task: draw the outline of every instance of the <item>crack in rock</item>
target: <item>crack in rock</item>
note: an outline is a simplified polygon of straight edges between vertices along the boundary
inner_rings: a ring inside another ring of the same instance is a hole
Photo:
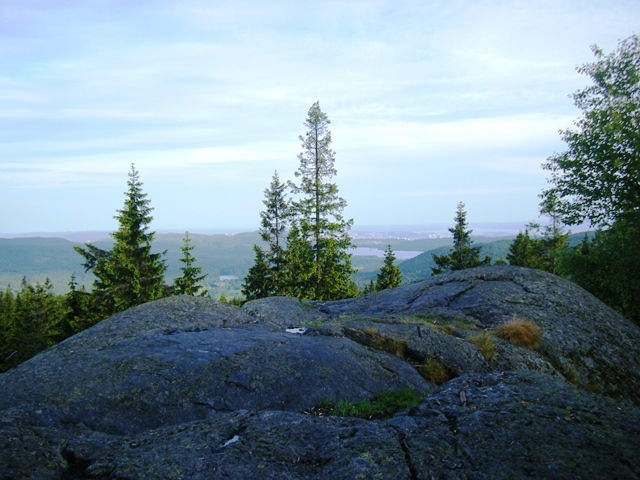
[[[410,475],[410,480],[418,480],[418,476],[416,467],[415,467],[411,458],[411,453],[406,441],[406,435],[401,430],[396,427],[391,426],[397,432],[399,444],[404,454],[405,463],[409,471]]]

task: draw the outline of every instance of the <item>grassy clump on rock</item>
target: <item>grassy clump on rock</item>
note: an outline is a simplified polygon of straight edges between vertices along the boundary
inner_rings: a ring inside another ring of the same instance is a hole
[[[389,418],[395,413],[420,402],[425,396],[411,389],[403,389],[396,391],[382,392],[373,397],[371,400],[365,400],[357,402],[351,402],[347,400],[343,400],[337,401],[329,399],[320,402],[317,406],[312,409],[311,413],[318,415],[323,415],[347,417],[354,417],[368,419],[382,419]]]
[[[407,359],[407,341],[403,339],[399,339],[391,338],[382,334],[376,328],[366,328],[362,330],[369,338],[372,347],[381,350],[385,351],[403,359]]]
[[[488,333],[484,333],[479,335],[467,338],[467,340],[476,346],[482,355],[488,360],[492,360],[496,358],[496,346],[492,336]]]
[[[450,376],[445,365],[436,359],[426,358],[424,364],[416,366],[418,371],[427,381],[436,385],[441,385],[450,380]]]

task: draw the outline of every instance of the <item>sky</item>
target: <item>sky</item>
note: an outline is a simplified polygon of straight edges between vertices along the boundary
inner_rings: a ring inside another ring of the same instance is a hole
[[[540,167],[546,158],[565,149],[559,131],[571,127],[579,114],[570,95],[590,82],[575,68],[594,59],[591,46],[596,44],[606,52],[614,50],[620,40],[640,31],[640,1],[456,1],[355,0],[351,1],[79,0],[0,0],[0,233],[114,230],[116,209],[122,208],[129,169],[134,162],[153,209],[152,230],[198,231],[257,230],[264,192],[276,169],[282,179],[294,179],[307,111],[316,100],[330,119],[339,192],[349,205],[344,213],[358,225],[452,224],[457,202],[464,201],[470,222],[528,222],[538,219],[538,194],[546,187],[548,173]]]

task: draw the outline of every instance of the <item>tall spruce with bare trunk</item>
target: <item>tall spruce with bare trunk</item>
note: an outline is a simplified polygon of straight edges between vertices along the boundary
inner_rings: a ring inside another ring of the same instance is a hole
[[[311,291],[313,298],[323,300],[349,297],[357,294],[357,288],[351,278],[353,271],[349,249],[352,245],[348,232],[354,221],[343,218],[343,211],[347,203],[338,193],[338,186],[331,180],[336,176],[337,172],[334,166],[335,154],[331,147],[331,133],[328,128],[330,121],[317,102],[310,107],[304,125],[308,129],[304,136],[299,136],[303,151],[298,155],[299,167],[295,174],[300,183],[290,183],[294,193],[298,195],[298,199],[292,204],[299,229],[296,241],[292,246],[310,250],[311,256],[310,271],[301,272],[300,281],[291,286],[293,290],[288,293],[308,296]],[[295,252],[288,252],[290,257],[296,257]]]

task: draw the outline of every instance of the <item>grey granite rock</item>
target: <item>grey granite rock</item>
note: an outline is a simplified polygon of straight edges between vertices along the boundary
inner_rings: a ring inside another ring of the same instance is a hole
[[[174,297],[146,304],[118,314],[48,350],[0,376],[0,479],[370,479],[631,479],[640,478],[640,409],[638,404],[638,328],[571,283],[541,272],[510,267],[486,267],[440,276],[369,296],[336,302],[305,302],[281,297],[250,302],[241,309],[196,297]],[[386,420],[317,416],[310,408],[325,399],[360,401],[377,393],[409,387],[426,394],[424,400]],[[492,335],[497,325],[516,316],[533,320],[542,327],[545,342],[536,350],[518,347]],[[445,365],[452,379],[437,388],[421,377],[414,367],[430,357]],[[479,334],[489,335],[496,344],[495,358],[487,358],[471,340]]]
[[[584,388],[640,403],[640,356],[637,349],[640,344],[640,328],[575,284],[547,272],[511,266],[487,266],[431,277],[425,280],[376,293],[368,296],[334,302],[316,302],[315,306],[323,313],[333,318],[366,317],[384,321],[384,317],[415,316],[447,323],[463,322],[470,326],[474,334],[493,330],[501,324],[516,318],[531,320],[541,327],[544,339],[542,345],[535,352],[499,342],[499,354],[491,370],[526,369],[548,372],[554,370]]]
[[[342,398],[355,401],[371,397],[378,392],[406,388],[424,391],[430,386],[409,364],[388,353],[364,347],[345,338],[309,336],[265,329],[247,322],[239,310],[210,300],[208,309],[202,299],[194,299],[195,308],[185,319],[183,305],[190,300],[182,296],[148,304],[108,319],[0,376],[0,410],[25,403],[57,409],[65,423],[82,423],[95,430],[120,434],[136,433],[151,428],[205,418],[212,412],[221,411],[277,409],[299,411],[309,408],[328,398]],[[132,336],[129,320],[137,316],[145,321]],[[227,310],[233,314],[225,321]]]
[[[129,435],[116,435],[92,430],[80,425],[49,428],[23,416],[3,425],[1,439],[13,434],[12,441],[0,446],[11,448],[21,442],[30,446],[29,455],[15,447],[11,456],[3,448],[4,464],[14,476],[3,478],[220,479],[250,478],[293,479],[337,479],[372,478],[416,480],[445,479],[636,479],[640,473],[640,409],[629,404],[620,404],[606,397],[588,393],[544,375],[520,372],[464,375],[444,385],[418,405],[398,413],[392,419],[370,421],[352,418],[319,417],[301,413],[270,410],[219,412],[205,419],[160,427]]]

